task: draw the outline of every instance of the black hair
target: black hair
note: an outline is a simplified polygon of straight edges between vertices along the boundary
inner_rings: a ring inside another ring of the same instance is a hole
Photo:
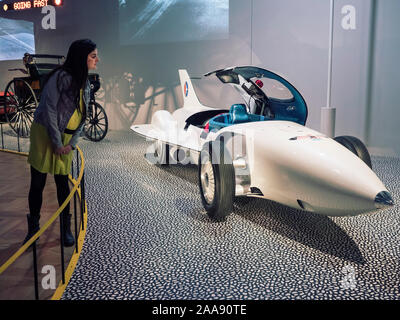
[[[65,71],[72,77],[72,79],[69,90],[71,90],[75,96],[75,100],[77,103],[77,108],[80,112],[79,101],[79,91],[85,87],[88,75],[87,57],[90,53],[96,49],[96,44],[89,39],[82,39],[75,41],[70,45],[66,59],[63,65],[53,70],[47,77],[46,82],[55,73],[60,70]],[[60,89],[60,72],[57,79],[57,85]]]
[[[96,44],[88,39],[83,39],[75,41],[70,45],[66,60],[61,68],[66,71],[72,76],[73,80],[73,84],[77,89],[81,89],[85,86],[88,75],[87,58],[89,54],[96,49]]]

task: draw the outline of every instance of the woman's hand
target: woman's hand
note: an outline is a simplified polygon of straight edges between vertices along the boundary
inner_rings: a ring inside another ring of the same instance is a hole
[[[64,155],[69,154],[72,150],[72,149],[71,145],[66,145],[68,146],[61,147],[56,149],[55,152],[56,155],[62,155],[62,154]]]
[[[69,154],[72,150],[72,146],[68,144],[68,145],[64,147],[65,154]]]

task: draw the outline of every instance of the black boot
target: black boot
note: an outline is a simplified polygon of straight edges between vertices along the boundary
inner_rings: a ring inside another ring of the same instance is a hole
[[[74,237],[73,236],[71,232],[71,214],[64,214],[62,215],[63,221],[63,226],[64,238],[63,245],[66,247],[70,247],[74,245],[75,243]]]
[[[25,238],[23,242],[24,245],[37,231],[39,231],[40,227],[39,225],[40,215],[36,216],[33,216],[29,214],[27,215],[28,227],[28,233]]]

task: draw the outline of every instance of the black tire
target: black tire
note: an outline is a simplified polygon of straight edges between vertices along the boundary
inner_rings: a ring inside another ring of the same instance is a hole
[[[168,166],[170,162],[170,146],[166,143],[158,140],[158,141],[155,142],[155,146],[154,157],[155,158],[157,162],[155,162],[161,166]]]
[[[31,125],[34,117],[33,114],[36,109],[38,104],[36,96],[32,88],[29,83],[22,79],[14,79],[8,83],[4,93],[4,106],[3,106],[5,118],[14,132],[19,136],[25,138],[29,137]]]
[[[235,194],[235,181],[234,168],[229,154],[225,149],[223,140],[219,141],[211,142],[204,147],[199,156],[198,176],[200,192],[203,205],[209,217],[216,221],[224,221],[227,216],[233,211],[233,202]]]
[[[339,136],[334,138],[335,142],[336,141],[351,151],[356,155],[362,160],[372,169],[372,165],[370,155],[366,147],[362,141],[355,137],[351,136]]]
[[[154,149],[150,152],[144,154],[145,157],[148,162],[153,165],[168,166],[170,163],[170,156],[169,158],[170,150],[170,146],[166,143],[159,140],[157,140],[153,143],[152,148]]]
[[[85,136],[90,140],[96,142],[101,141],[106,136],[108,129],[108,118],[103,107],[99,104],[95,102],[91,101],[88,107],[89,108],[84,129]]]

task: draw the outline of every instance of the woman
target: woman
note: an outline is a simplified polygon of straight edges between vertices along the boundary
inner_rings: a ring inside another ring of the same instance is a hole
[[[84,125],[90,96],[90,90],[87,71],[95,69],[99,60],[95,43],[88,39],[74,41],[70,47],[64,64],[50,73],[44,86],[39,105],[35,112],[30,134],[30,148],[28,162],[31,166],[31,183],[28,200],[30,212],[27,216],[28,222],[28,233],[24,241],[28,241],[40,228],[39,223],[43,191],[46,181],[47,173],[54,175],[57,191],[57,197],[59,205],[63,203],[70,193],[68,182],[68,174],[70,173],[73,154],[77,141]],[[64,233],[63,246],[73,246],[75,242],[70,229],[71,217],[68,204],[61,214]]]

